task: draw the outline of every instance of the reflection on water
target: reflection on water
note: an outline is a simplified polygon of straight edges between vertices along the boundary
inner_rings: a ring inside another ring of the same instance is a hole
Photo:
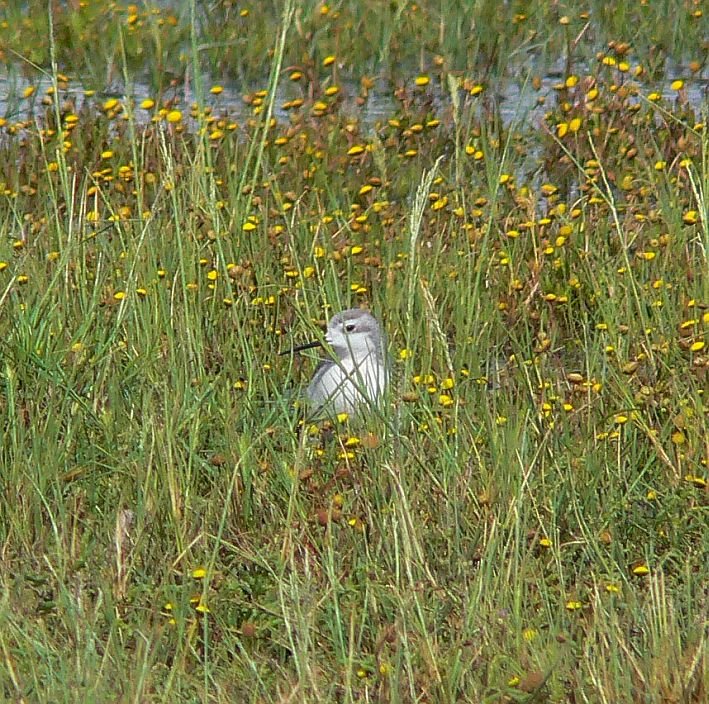
[[[515,80],[500,81],[493,94],[485,93],[485,104],[492,107],[504,124],[525,123],[533,127],[554,102],[556,87],[563,79],[561,72],[553,72],[544,77],[534,89],[529,81],[522,84]],[[52,82],[46,75],[32,82],[12,72],[4,70],[0,74],[0,115],[8,122],[23,122],[46,110],[41,100],[51,91]],[[342,98],[339,111],[358,119],[365,125],[372,126],[395,115],[397,108],[393,86],[383,79],[378,79],[364,102],[357,102],[358,88],[357,84],[344,82],[340,85]],[[204,104],[211,105],[214,110],[235,120],[242,121],[252,117],[252,107],[243,100],[243,91],[235,84],[220,84],[224,91],[218,96],[207,94]],[[685,81],[683,96],[694,109],[699,110],[706,104],[709,81],[701,76]],[[288,101],[301,96],[297,89],[286,81],[280,81],[274,107],[275,117],[280,120],[287,119],[289,112],[281,107]],[[197,100],[189,84],[165,91],[163,99],[187,108]],[[71,100],[75,110],[80,110],[88,93],[78,81],[71,81],[65,90],[59,89],[61,101]],[[433,110],[444,115],[451,107],[450,95],[443,89],[431,83],[428,88]],[[130,96],[136,105],[146,98],[154,98],[147,84],[136,82],[130,86]],[[670,86],[671,78],[661,86],[640,89],[644,96],[658,90],[666,100],[675,100],[678,94]],[[101,100],[114,97],[123,99],[127,96],[124,87],[114,86],[93,96]],[[148,111],[136,110],[136,119],[147,121],[151,115]],[[678,69],[668,71],[673,75],[688,75],[689,71]],[[33,96],[25,97],[25,92],[35,88]]]

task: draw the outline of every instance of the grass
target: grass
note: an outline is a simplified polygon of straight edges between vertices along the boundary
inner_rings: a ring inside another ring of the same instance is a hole
[[[256,24],[235,59],[217,32],[236,32],[235,6],[217,2],[207,18],[183,6],[156,10],[94,4],[53,15],[53,42],[22,53],[29,34],[40,36],[44,15],[5,26],[5,41],[52,76],[51,91],[26,89],[0,125],[0,413],[4,437],[0,451],[0,689],[5,700],[23,702],[311,702],[315,701],[702,702],[709,688],[707,649],[707,331],[709,327],[709,146],[705,117],[687,96],[703,74],[697,5],[686,4],[674,23],[655,21],[652,7],[605,9],[572,47],[587,18],[571,7],[568,25],[543,4],[504,24],[514,5],[478,3],[476,16],[449,3],[387,6],[390,15],[374,39],[367,2],[328,7],[286,3],[238,17]],[[312,359],[279,357],[278,351],[310,336],[336,309],[369,305],[387,329],[395,373],[390,405],[379,415],[300,427],[294,402],[313,370]],[[569,66],[549,98],[537,93],[543,118],[502,120],[492,95],[514,80],[495,45],[528,46]],[[225,64],[254,84],[270,73],[266,94],[250,90],[239,113],[221,102],[219,86],[189,79],[199,103],[192,107],[165,89],[165,71],[182,51],[181,74],[215,77]],[[156,97],[147,103],[93,93],[87,84],[120,68],[124,84],[143,78],[148,64]],[[369,123],[356,111],[371,100],[366,75],[390,71],[392,114]],[[690,61],[681,85],[662,73],[670,48]],[[101,25],[105,42],[89,52],[85,36]]]

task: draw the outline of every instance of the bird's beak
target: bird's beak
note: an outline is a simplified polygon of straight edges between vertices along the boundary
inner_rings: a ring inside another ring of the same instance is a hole
[[[322,347],[322,343],[319,341],[314,341],[309,343],[294,347],[288,350],[279,353],[279,356],[296,353],[304,350],[311,349],[317,347]]]

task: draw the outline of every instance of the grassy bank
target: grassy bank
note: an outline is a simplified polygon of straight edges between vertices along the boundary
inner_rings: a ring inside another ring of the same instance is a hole
[[[709,159],[706,117],[687,97],[704,75],[698,4],[684,3],[671,25],[642,8],[552,16],[544,3],[520,19],[514,4],[469,15],[454,4],[387,5],[382,37],[369,35],[374,3],[268,8],[217,3],[208,20],[188,11],[93,4],[56,13],[44,54],[21,49],[46,20],[39,11],[2,28],[15,50],[43,67],[51,88],[25,88],[0,126],[0,401],[3,435],[0,457],[0,679],[4,699],[23,702],[704,701],[707,695],[707,446]],[[312,336],[333,310],[368,305],[387,328],[394,371],[391,400],[381,415],[303,424],[295,400],[314,369],[314,359],[279,357],[277,352]],[[533,72],[522,83],[538,113],[503,120],[496,95],[515,82],[503,53],[482,45],[534,42],[567,68],[544,97]],[[139,100],[94,91],[91,81],[114,70],[124,85],[146,76],[156,96]],[[391,78],[389,115],[364,119],[376,76]],[[244,108],[225,106],[218,77],[226,68],[244,79]],[[221,31],[249,38],[243,45],[227,37],[219,60],[205,49]],[[687,58],[686,75],[665,75],[669,52]],[[99,53],[80,50],[99,28],[105,40]],[[167,60],[179,63],[169,86]]]

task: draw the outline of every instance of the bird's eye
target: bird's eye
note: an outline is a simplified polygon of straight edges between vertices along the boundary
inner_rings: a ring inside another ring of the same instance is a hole
[[[345,331],[349,333],[354,332],[356,327],[354,323],[349,323],[345,325]]]

